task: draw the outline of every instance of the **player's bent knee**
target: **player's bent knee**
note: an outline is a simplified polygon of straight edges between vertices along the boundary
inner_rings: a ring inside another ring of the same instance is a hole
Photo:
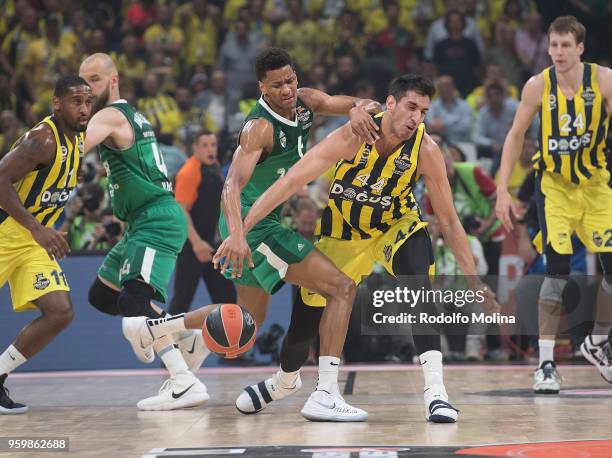
[[[344,274],[340,274],[336,282],[332,296],[341,299],[345,301],[349,301],[352,308],[352,303],[355,297],[357,288],[354,281],[349,277]]]
[[[124,283],[122,291],[119,294],[117,304],[121,315],[125,317],[144,316],[151,318],[157,318],[161,315],[151,307],[151,301],[154,295],[154,291],[151,286],[143,282],[136,280],[130,280]]]
[[[91,305],[98,310],[103,313],[115,316],[119,315],[120,313],[118,305],[119,292],[111,288],[105,284],[97,277],[91,286],[88,293],[88,300]]]
[[[73,321],[74,317],[74,310],[72,306],[69,302],[65,302],[57,302],[50,305],[46,306],[43,313],[55,327],[62,329],[69,325]]]

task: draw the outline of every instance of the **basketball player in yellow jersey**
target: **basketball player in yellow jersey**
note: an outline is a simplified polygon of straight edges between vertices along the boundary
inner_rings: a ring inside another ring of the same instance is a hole
[[[53,101],[53,115],[46,118],[24,135],[0,162],[0,287],[9,281],[14,311],[39,310],[42,314],[21,330],[13,344],[0,357],[0,414],[17,414],[27,412],[27,406],[13,402],[8,396],[4,383],[8,374],[42,349],[72,321],[73,311],[66,278],[57,261],[68,253],[69,247],[65,238],[66,234],[53,229],[54,224],[62,213],[71,191],[76,187],[80,156],[83,151],[84,132],[90,117],[93,100],[91,88],[79,76],[67,76],[59,79],[55,87]]]
[[[598,252],[605,276],[598,293],[596,322],[591,334],[580,347],[586,359],[597,366],[603,378],[612,384],[612,352],[608,336],[612,321],[612,190],[609,185],[610,175],[607,169],[609,154],[605,143],[612,106],[612,69],[581,61],[586,30],[572,15],[556,18],[549,28],[549,53],[554,64],[529,80],[524,87],[521,100],[511,129],[507,135],[503,149],[497,196],[496,213],[507,229],[512,230],[510,210],[517,216],[517,211],[508,191],[508,180],[522,148],[525,134],[534,116],[539,112],[541,121],[539,153],[535,155],[536,181],[536,201],[541,232],[534,241],[540,252],[546,255],[546,275],[539,294],[539,339],[540,364],[534,375],[534,392],[554,394],[559,392],[561,380],[554,363],[553,354],[556,333],[558,328],[562,294],[570,268],[572,249],[571,237],[574,231],[590,252]]]
[[[271,211],[305,185],[324,173],[331,166],[338,163],[332,183],[327,207],[323,212],[318,232],[321,237],[315,244],[316,249],[323,253],[343,272],[358,284],[363,276],[371,273],[375,263],[380,263],[393,276],[419,275],[423,280],[422,286],[429,287],[428,277],[433,273],[433,251],[430,238],[411,190],[418,176],[423,176],[435,212],[440,222],[445,240],[457,259],[472,288],[485,291],[484,309],[491,310],[498,307],[493,294],[479,281],[467,237],[455,211],[443,157],[439,148],[425,132],[423,120],[435,91],[432,83],[420,75],[404,75],[392,81],[386,102],[387,110],[374,119],[380,124],[379,139],[371,146],[353,132],[348,124],[340,128],[314,147],[281,178],[272,185],[252,206],[244,221],[244,234]],[[458,412],[449,403],[442,376],[442,359],[439,336],[426,326],[414,324],[413,334],[425,377],[424,395],[427,420],[441,423],[456,422]],[[325,298],[302,288],[301,299],[309,307],[325,307]],[[301,411],[307,418],[317,412],[316,390]],[[417,318],[422,313],[437,314],[434,304],[418,303],[415,307]],[[233,253],[222,244],[216,255],[240,256],[244,253]],[[282,351],[295,344],[285,339]],[[262,383],[246,388],[252,391]]]

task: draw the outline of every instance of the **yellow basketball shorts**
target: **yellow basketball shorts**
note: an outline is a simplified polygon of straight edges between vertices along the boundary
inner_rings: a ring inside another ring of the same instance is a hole
[[[549,243],[558,254],[573,254],[571,237],[574,232],[590,252],[612,252],[612,190],[609,185],[610,177],[608,170],[602,170],[599,174],[593,177],[583,184],[576,185],[555,174],[548,172],[537,172],[535,194],[539,221],[541,230],[534,240],[534,244],[541,254]]]
[[[376,262],[381,264],[391,275],[395,275],[393,271],[393,258],[398,249],[415,233],[426,225],[417,214],[410,214],[405,216],[392,225],[388,231],[378,236],[362,240],[345,240],[324,236],[315,243],[315,248],[329,258],[339,269],[353,280],[358,285],[364,277],[370,275]],[[323,297],[304,288],[301,288],[302,299],[307,306],[322,307],[327,304]],[[432,263],[429,274],[433,275],[434,266]]]
[[[13,219],[9,218],[0,225],[0,287],[9,282],[12,301],[14,311],[19,312],[37,309],[36,305],[32,302],[44,295],[56,291],[70,291],[64,272],[57,262],[50,259],[47,253],[32,237],[30,233]]]

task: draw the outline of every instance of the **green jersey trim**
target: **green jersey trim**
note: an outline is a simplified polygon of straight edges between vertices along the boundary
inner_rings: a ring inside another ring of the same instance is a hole
[[[294,122],[280,115],[271,108],[265,101],[262,94],[259,100],[259,102],[263,108],[271,114],[274,118],[283,123],[292,127],[297,127],[298,125],[297,113]]]

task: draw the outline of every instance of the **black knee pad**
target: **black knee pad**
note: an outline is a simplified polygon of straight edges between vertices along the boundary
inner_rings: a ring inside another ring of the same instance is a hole
[[[283,342],[280,356],[281,368],[286,372],[291,372],[299,370],[301,366],[305,363],[308,357],[309,349],[311,343],[317,334],[324,307],[312,307],[305,304],[301,297],[301,288],[297,290],[294,300],[289,328]]]
[[[571,266],[571,255],[560,254],[553,249],[551,245],[547,245],[545,250],[546,260],[546,273],[553,276],[560,275],[569,275]]]
[[[89,302],[93,307],[106,314],[116,316],[120,314],[120,311],[118,305],[119,292],[102,283],[97,276],[94,282],[89,289],[88,298]]]
[[[124,283],[118,299],[118,308],[122,316],[126,317],[143,316],[151,318],[159,318],[160,314],[155,311],[151,306],[151,301],[154,295],[154,290],[150,285],[138,280],[129,280]]]

